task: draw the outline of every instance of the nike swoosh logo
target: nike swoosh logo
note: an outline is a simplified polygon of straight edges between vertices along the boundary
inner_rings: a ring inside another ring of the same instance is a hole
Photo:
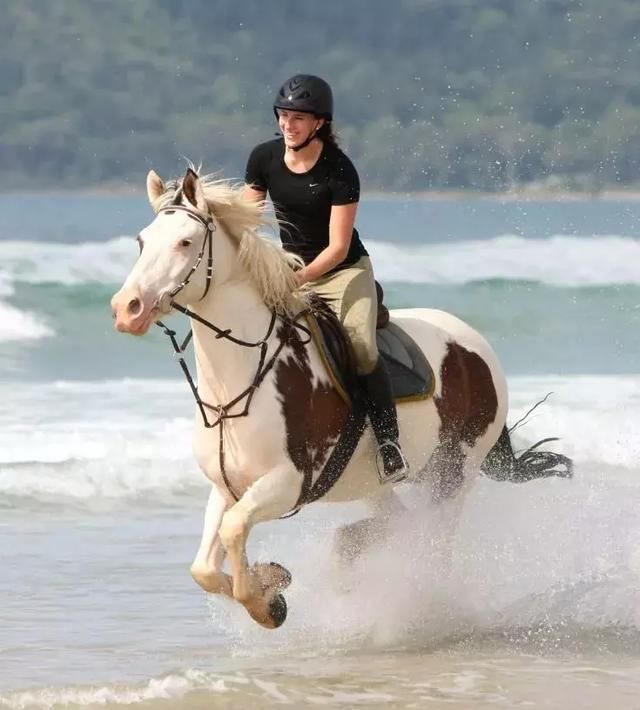
[[[309,187],[311,188],[319,186],[319,183],[313,183],[309,184]]]

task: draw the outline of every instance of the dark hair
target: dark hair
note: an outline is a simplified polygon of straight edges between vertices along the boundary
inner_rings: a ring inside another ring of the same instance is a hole
[[[338,139],[333,129],[333,125],[331,121],[327,121],[317,130],[316,136],[321,139],[323,143],[338,147]]]

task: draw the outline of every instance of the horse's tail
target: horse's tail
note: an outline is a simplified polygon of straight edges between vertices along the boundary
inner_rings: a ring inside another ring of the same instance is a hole
[[[520,483],[540,478],[556,477],[571,478],[573,474],[573,463],[571,459],[561,454],[549,451],[539,451],[538,447],[553,441],[558,441],[556,437],[542,439],[529,448],[518,456],[514,453],[509,430],[505,425],[498,440],[487,456],[481,467],[481,472],[493,480]]]

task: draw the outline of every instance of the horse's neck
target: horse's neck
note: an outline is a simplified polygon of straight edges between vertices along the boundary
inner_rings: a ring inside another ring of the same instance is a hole
[[[216,338],[216,332],[199,322],[192,319],[199,394],[204,400],[214,404],[226,404],[250,386],[256,373],[260,357],[260,347],[246,347],[224,338]],[[195,313],[221,330],[230,329],[234,338],[250,343],[261,341],[267,333],[271,317],[271,313],[252,284],[242,281],[234,281],[220,286],[201,303],[192,308]]]

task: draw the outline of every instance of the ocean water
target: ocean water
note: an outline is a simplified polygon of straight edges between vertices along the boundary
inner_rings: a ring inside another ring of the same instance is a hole
[[[490,200],[365,199],[358,224],[391,307],[427,305],[447,309],[466,319],[489,338],[505,366],[510,386],[512,423],[549,392],[554,393],[515,435],[520,448],[544,436],[560,436],[554,447],[576,460],[575,479],[539,481],[517,486],[480,479],[469,494],[450,569],[444,570],[437,554],[437,513],[417,494],[405,495],[409,511],[383,549],[372,549],[345,578],[336,579],[329,556],[335,526],[362,514],[360,506],[312,506],[293,519],[257,526],[249,544],[251,559],[282,561],[293,573],[287,622],[278,632],[263,631],[231,602],[202,593],[187,572],[198,544],[208,487],[190,455],[193,403],[162,334],[136,339],[114,333],[108,302],[137,256],[133,236],[152,216],[142,196],[0,195],[0,708],[78,708],[136,706],[142,708],[350,707],[465,708],[517,707],[640,708],[640,225],[640,201],[525,202]]]

